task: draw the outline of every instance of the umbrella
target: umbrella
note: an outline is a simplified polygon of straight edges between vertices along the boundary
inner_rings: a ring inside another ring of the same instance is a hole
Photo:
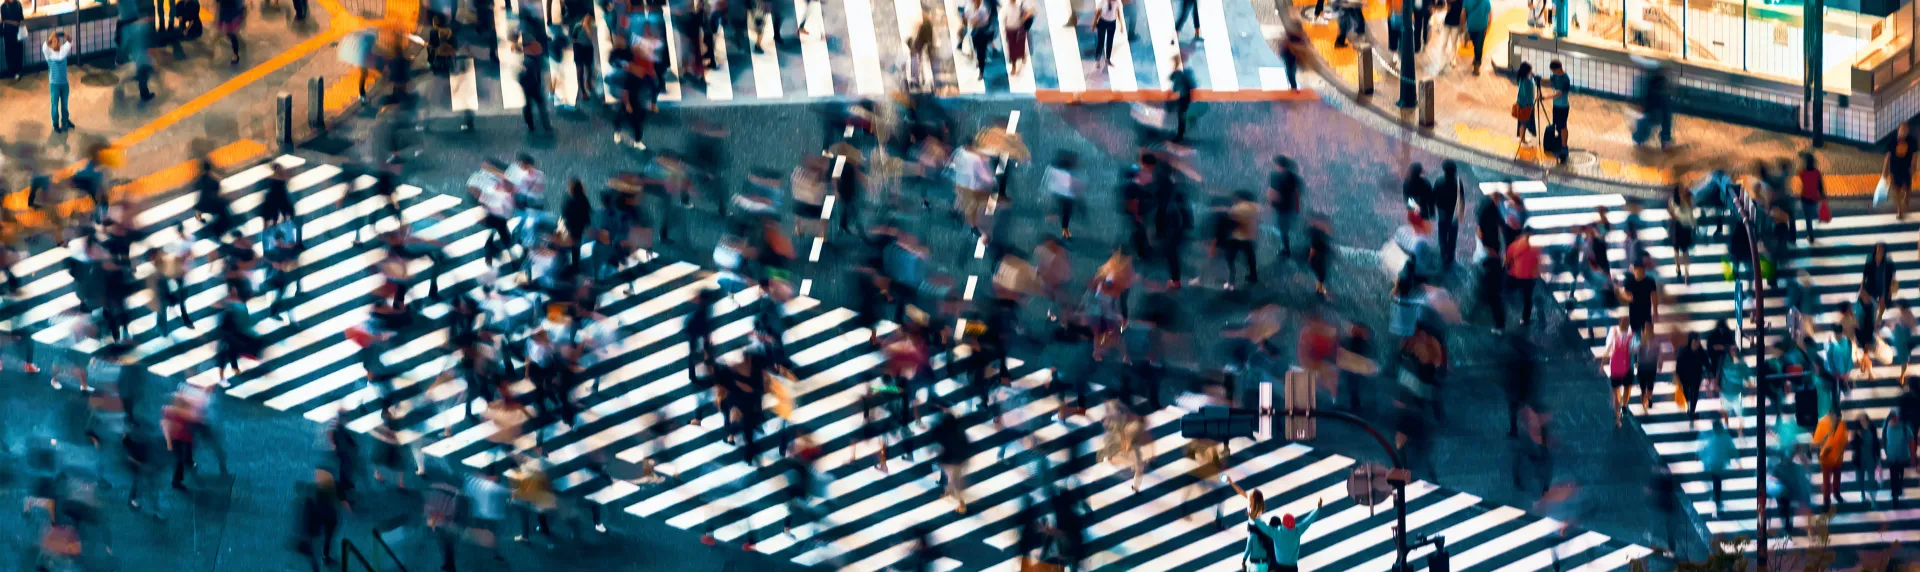
[[[1007,132],[1004,127],[992,126],[983,129],[976,134],[973,143],[984,155],[992,156],[1009,157],[1022,162],[1028,162],[1030,158],[1030,152],[1018,134]]]

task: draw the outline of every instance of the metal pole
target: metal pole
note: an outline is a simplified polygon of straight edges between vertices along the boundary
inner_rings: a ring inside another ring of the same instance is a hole
[[[281,91],[276,98],[276,117],[277,139],[283,152],[290,152],[294,146],[294,138],[293,99],[291,95]]]
[[[1401,109],[1411,109],[1417,105],[1417,90],[1414,74],[1416,70],[1414,44],[1417,40],[1415,36],[1418,27],[1414,25],[1413,0],[1401,0],[1401,40],[1398,51],[1399,63],[1400,88],[1397,107]]]
[[[1758,421],[1756,425],[1757,451],[1756,460],[1756,497],[1757,515],[1756,532],[1757,560],[1761,569],[1765,569],[1768,555],[1768,500],[1766,492],[1768,451],[1767,446],[1769,412],[1767,407],[1767,390],[1762,386],[1757,388]],[[1753,352],[1757,367],[1765,357],[1765,324],[1764,283],[1759,267],[1756,262],[1750,267],[1754,303],[1754,337]],[[1753,204],[1743,198],[1740,224],[1751,225],[1754,219]],[[1749,250],[1758,254],[1758,245],[1754,239],[1756,230],[1748,225]]]
[[[1358,427],[1369,434],[1387,453],[1392,468],[1397,472],[1406,471],[1400,452],[1395,445],[1369,423],[1357,416],[1343,411],[1328,411],[1316,409],[1296,409],[1290,408],[1278,414],[1289,416],[1298,416],[1332,418]],[[1406,536],[1406,498],[1405,487],[1407,479],[1395,479],[1390,473],[1389,482],[1394,485],[1396,512],[1395,545],[1396,549],[1396,570],[1405,570],[1409,549]]]
[[[1809,15],[1804,24],[1808,30],[1808,41],[1810,52],[1807,65],[1811,71],[1811,97],[1810,101],[1812,113],[1811,122],[1812,130],[1811,145],[1816,148],[1822,147],[1824,142],[1824,20],[1825,0],[1811,0],[1808,5]],[[1914,8],[1920,11],[1920,5]]]
[[[308,113],[308,125],[318,134],[326,130],[325,106],[324,102],[325,94],[325,87],[323,78],[317,76],[310,79],[308,83],[308,94],[309,98]]]
[[[1359,49],[1357,84],[1357,92],[1363,96],[1370,96],[1374,94],[1375,69],[1374,52],[1370,45]]]

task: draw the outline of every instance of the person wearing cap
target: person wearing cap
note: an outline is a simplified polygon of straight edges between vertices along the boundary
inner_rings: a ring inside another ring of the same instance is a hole
[[[1298,519],[1292,514],[1282,514],[1277,525],[1259,520],[1266,509],[1264,495],[1259,491],[1246,491],[1237,485],[1230,476],[1224,476],[1225,481],[1240,495],[1247,498],[1249,534],[1244,558],[1245,569],[1251,572],[1298,572],[1301,540],[1305,532],[1317,517],[1319,510],[1324,507],[1324,497],[1318,501],[1315,509]]]

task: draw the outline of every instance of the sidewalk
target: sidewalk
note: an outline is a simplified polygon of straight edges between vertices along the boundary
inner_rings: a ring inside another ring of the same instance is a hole
[[[212,149],[244,141],[275,142],[276,96],[281,93],[294,95],[296,136],[305,136],[309,78],[322,77],[327,86],[326,116],[333,119],[357,101],[357,71],[337,58],[337,42],[347,34],[378,23],[351,14],[334,0],[315,0],[307,22],[294,22],[286,1],[276,0],[271,7],[255,4],[242,33],[241,63],[229,66],[226,41],[210,29],[201,39],[152,49],[155,66],[152,88],[157,98],[142,103],[133,84],[131,66],[115,66],[111,58],[103,57],[74,63],[69,104],[76,129],[64,134],[51,133],[47,79],[44,72],[9,82],[0,81],[0,106],[16,111],[0,128],[0,141],[12,142],[37,143],[52,166],[76,168],[88,140],[107,140],[124,149],[127,163],[114,171],[116,179],[133,179],[172,168]],[[24,173],[10,169],[0,172],[0,188],[17,191],[25,187]],[[6,204],[17,209],[24,201],[10,198]],[[160,190],[178,186],[153,185]],[[410,4],[404,13],[417,13]]]
[[[1417,57],[1421,77],[1435,77],[1435,127],[1419,129],[1422,135],[1494,158],[1506,160],[1531,175],[1571,176],[1659,192],[1676,174],[1686,180],[1697,171],[1721,164],[1745,171],[1754,161],[1792,158],[1810,146],[1809,138],[1680,114],[1673,121],[1678,145],[1664,152],[1635,145],[1631,139],[1632,124],[1639,116],[1637,105],[1578,93],[1571,96],[1570,138],[1571,158],[1566,168],[1550,168],[1551,158],[1521,159],[1510,110],[1517,93],[1513,80],[1507,74],[1508,29],[1526,24],[1526,3],[1515,0],[1495,0],[1492,20],[1484,50],[1481,76],[1470,75],[1471,50],[1464,42],[1452,62],[1441,61],[1433,48]],[[1322,73],[1350,99],[1412,126],[1416,119],[1412,111],[1397,108],[1399,80],[1390,67],[1394,57],[1385,50],[1387,8],[1384,2],[1369,2],[1365,11],[1368,32],[1381,56],[1375,62],[1374,95],[1362,97],[1356,93],[1360,54],[1352,47],[1332,47],[1338,31],[1336,22],[1303,22]],[[1866,198],[1877,184],[1883,160],[1882,152],[1830,141],[1818,152],[1831,194]],[[1436,19],[1431,37],[1440,42],[1444,28]],[[1311,9],[1314,0],[1293,0],[1298,8]],[[1300,23],[1300,11],[1286,16]]]

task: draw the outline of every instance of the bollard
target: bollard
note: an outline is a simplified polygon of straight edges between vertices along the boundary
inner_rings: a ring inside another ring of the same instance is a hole
[[[293,111],[293,100],[291,95],[281,91],[277,98],[277,121],[278,141],[283,152],[288,152],[293,149],[295,141]]]
[[[325,103],[325,87],[323,78],[317,76],[310,79],[308,83],[309,100],[308,113],[308,126],[317,134],[322,133],[326,130]]]
[[[1357,92],[1363,96],[1371,96],[1374,92],[1374,57],[1371,45],[1358,49]]]
[[[1418,125],[1424,128],[1430,128],[1435,126],[1435,83],[1433,79],[1419,80],[1418,91],[1419,104]]]

